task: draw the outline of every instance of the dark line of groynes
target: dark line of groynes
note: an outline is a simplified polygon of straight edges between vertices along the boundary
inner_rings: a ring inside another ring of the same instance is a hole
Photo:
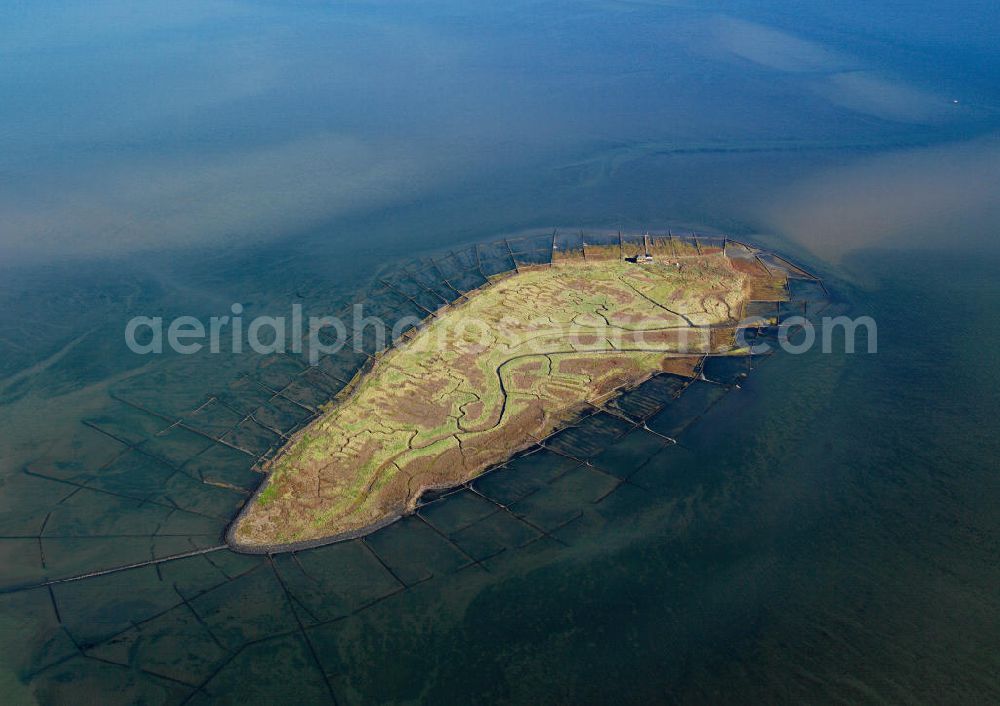
[[[229,549],[244,553],[264,555],[304,549],[335,543],[360,539],[390,525],[406,515],[402,514],[385,518],[366,527],[330,537],[265,546],[261,545],[241,546],[232,539],[231,534],[236,523],[240,519],[266,486],[266,477],[259,484],[240,512],[230,523],[225,534],[227,543],[192,550],[60,578],[49,579],[39,582],[0,588],[0,594],[12,593],[46,587],[51,595],[53,586],[121,572],[148,566],[158,566],[165,563],[201,555],[206,556],[218,551]],[[546,537],[561,544],[566,544],[550,533],[575,520],[579,515],[570,518],[567,522],[547,531],[515,512],[508,506],[488,496],[473,485],[488,474],[501,471],[512,459],[544,449],[559,454],[606,473],[589,461],[577,459],[565,452],[545,445],[553,436],[565,430],[569,426],[562,426],[541,439],[533,439],[520,448],[513,450],[505,461],[486,469],[475,477],[459,484],[424,489],[446,491],[443,495],[431,502],[437,502],[463,490],[468,490],[495,506],[498,512],[503,511],[530,528],[537,535],[524,544]],[[144,413],[166,421],[169,425],[163,431],[178,426],[222,445],[256,458],[259,464],[275,449],[271,448],[259,456],[225,441],[219,438],[238,428],[249,420],[265,428],[253,419],[252,412],[247,414],[224,433],[214,437],[183,423],[183,417],[179,419],[153,411],[113,393],[112,399]],[[70,497],[82,489],[153,505],[161,506],[174,511],[218,519],[211,515],[141,497],[117,493],[70,480],[51,476],[24,468],[26,474],[70,486],[74,488],[66,497]],[[668,444],[677,444],[676,440],[648,428],[648,421],[672,401],[681,396],[695,378],[690,378],[682,389],[673,397],[664,401],[654,409],[637,420],[633,429],[639,429],[658,437]],[[155,459],[176,472],[184,472],[176,465],[149,452],[141,447],[142,441],[138,444],[130,442],[92,423],[87,425],[124,446],[122,453],[135,451]],[[654,373],[643,381],[618,388],[609,395],[600,406],[589,403],[593,407],[612,416],[617,416],[603,405],[611,403],[626,391],[638,388],[653,378],[672,373]],[[775,253],[767,252],[807,278],[817,282],[822,288],[825,294],[830,295],[823,280]],[[757,258],[762,251],[758,247],[727,237],[722,248],[725,254],[730,242],[744,247]],[[279,396],[291,402],[296,402],[281,393],[295,380],[310,369],[304,366],[282,390],[276,391],[261,384],[263,388],[273,393],[271,400]],[[353,375],[350,382],[367,373],[364,366],[376,359],[366,352],[362,351],[368,360]],[[698,420],[723,398],[719,397],[706,409],[686,423],[682,431]],[[215,396],[210,396],[199,408],[216,401],[235,412],[234,408],[222,399]],[[746,355],[748,372],[758,367],[753,364],[753,357],[766,359],[770,356]],[[438,293],[424,285],[419,279],[406,272],[420,287],[437,296],[447,303]],[[369,543],[361,541],[388,571],[393,573]],[[442,281],[461,296],[465,296],[445,280],[439,266],[432,259],[432,265],[442,276]],[[376,603],[398,593],[400,588],[372,601]],[[505,240],[515,271],[518,265],[508,244]],[[710,354],[703,357],[703,361],[710,357],[729,357],[725,354]],[[357,384],[345,398],[350,400],[357,391]],[[414,511],[405,514],[414,514],[427,504],[418,504]],[[292,428],[306,426],[305,421],[295,423]],[[47,538],[40,532],[36,537],[40,542]],[[690,357],[690,354],[676,354],[676,357]],[[673,243],[673,233],[668,235],[668,241]],[[545,486],[541,486],[528,494],[536,492]],[[765,271],[771,274],[771,270],[764,265]],[[446,537],[454,545],[458,546],[450,537]],[[361,606],[355,612],[362,610],[368,606]],[[554,480],[573,469],[568,469]],[[419,519],[430,525],[426,518]],[[582,259],[586,259],[585,246]],[[581,245],[586,245],[581,235]],[[477,560],[481,563],[487,556]],[[416,584],[402,584],[406,587]],[[503,547],[496,553],[503,552]],[[269,401],[262,404],[271,405]],[[470,556],[462,550],[463,555]],[[417,582],[426,581],[428,577]],[[58,616],[58,606],[55,610]],[[198,693],[199,687],[193,693]]]
[[[437,313],[420,304],[411,296],[396,287],[389,282],[383,279],[378,280],[383,283],[388,289],[398,294],[408,300],[415,306],[424,312],[426,316],[437,317]]]
[[[456,301],[459,299],[466,299],[466,294],[454,286],[453,286],[446,276],[435,258],[431,256],[430,261],[431,265],[437,272],[441,282],[458,295]]]
[[[476,566],[488,572],[490,571],[482,565],[481,561],[471,555],[455,541],[433,523],[420,513],[421,506],[419,506],[413,511],[412,515],[422,522],[436,534],[453,547],[463,556],[465,557],[468,563],[457,570],[471,566]]]
[[[156,411],[134,402],[118,395],[114,390],[110,390],[108,394],[110,398],[135,409],[168,422],[170,426],[160,432],[162,432],[174,427],[178,427],[203,437],[213,442],[227,447],[250,456],[256,456],[252,452],[225,441],[222,439],[206,433],[201,430],[186,424],[179,418],[174,417]]]
[[[580,425],[580,419],[572,424],[557,429],[542,439],[535,438],[524,446],[511,452],[510,457],[505,461],[486,469],[475,477],[457,485],[450,485],[424,489],[447,491],[431,502],[441,501],[449,496],[463,490],[467,490],[477,495],[530,528],[537,535],[523,544],[529,544],[542,538],[548,538],[560,544],[566,543],[551,534],[582,516],[582,512],[578,513],[556,527],[546,530],[536,525],[525,517],[515,512],[508,506],[486,495],[473,485],[488,474],[501,471],[512,459],[545,449],[627,483],[631,483],[630,476],[623,479],[600,468],[588,460],[580,459],[561,449],[554,448],[544,443],[552,437],[570,427]],[[242,550],[231,544],[199,548],[185,552],[66,577],[48,580],[31,584],[0,589],[0,594],[29,590],[47,586],[50,592],[53,585],[87,579],[151,565],[157,566],[164,563],[200,555],[206,555],[225,549]],[[242,549],[243,553],[258,554],[271,554],[298,550],[356,539],[361,539],[370,534],[393,523],[405,515],[386,518],[367,527],[332,537],[275,545],[266,547],[257,545]],[[653,430],[648,427],[648,421],[674,400],[680,397],[683,393],[697,377],[680,376],[687,378],[685,385],[674,395],[634,422],[632,429],[639,429],[658,437],[668,444],[677,444],[676,440]],[[627,390],[637,389],[650,380],[663,375],[676,375],[672,373],[653,373],[644,380],[634,384],[621,386],[605,399],[604,404],[612,402]],[[722,399],[721,396],[708,407],[685,424],[682,431],[698,420]],[[366,541],[361,541],[386,569],[395,576],[389,566]],[[613,416],[617,416],[605,407],[587,403],[595,409]],[[432,578],[433,574],[416,582],[402,585],[405,589]],[[68,484],[97,492],[108,492],[70,482]],[[573,469],[568,467],[564,472],[552,479],[548,480],[546,484],[550,484]],[[725,354],[709,354],[702,357],[702,365],[708,357],[729,357]],[[373,602],[378,602],[398,593],[400,589],[378,598]],[[591,502],[600,502],[617,488],[617,485],[603,496]],[[42,477],[61,482],[68,482],[61,479],[38,474]],[[414,509],[415,513],[430,503],[421,503]],[[753,369],[751,356],[746,356],[749,369]],[[262,490],[265,485],[262,481],[258,486],[255,496]],[[538,492],[544,485],[531,491],[528,495]],[[476,561],[481,563],[490,557],[483,557]],[[458,546],[451,538],[446,536],[451,544]],[[506,548],[502,548],[490,556],[501,553]],[[184,512],[193,512],[180,508],[172,508]],[[361,606],[355,612],[362,610],[368,606]],[[462,555],[470,556],[462,549]],[[419,518],[426,523],[426,518]],[[643,486],[635,486],[644,490]],[[520,497],[518,503],[525,498]],[[249,507],[249,502],[243,508]]]
[[[408,269],[404,268],[402,272],[408,276],[419,286],[427,292],[440,299],[443,304],[443,308],[449,306],[451,302],[438,292],[429,288],[422,282]]]
[[[284,393],[289,388],[290,383],[279,389],[273,388],[266,384],[256,377],[250,377],[249,379],[251,382],[270,394],[272,399],[276,397],[280,397],[297,406],[309,414],[315,413],[316,409],[300,402]]]
[[[325,537],[281,543],[257,544],[243,544],[233,536],[239,521],[266,486],[263,481],[226,530],[226,540],[230,548],[239,553],[262,555],[299,551],[364,538],[393,524],[397,521],[418,511],[425,506],[418,504],[412,511],[396,514],[357,529]],[[486,475],[503,469],[510,461],[534,448],[543,448],[568,458],[584,462],[564,452],[545,446],[546,442],[556,435],[577,423],[561,426],[540,439],[534,438],[519,449],[515,449],[507,459],[486,469],[475,477],[462,483],[426,487],[424,491],[447,491],[451,494],[467,488],[505,511],[540,534],[562,544],[566,544],[512,510],[507,506],[479,491],[472,484]],[[649,429],[646,425],[650,418],[661,411],[671,401],[678,398],[696,378],[691,377],[679,395],[665,402],[634,425],[672,444],[677,444],[676,440]],[[615,388],[605,402],[614,401],[621,393],[635,389],[655,377],[673,373],[654,373],[640,382]],[[622,349],[622,352],[664,352],[659,349]],[[690,358],[692,354],[678,354],[670,356],[676,358]],[[709,354],[704,357],[730,357],[726,354]],[[562,353],[579,353],[579,351],[565,351]],[[593,404],[585,400],[584,405]]]
[[[85,490],[114,497],[125,499],[141,504],[153,505],[175,511],[215,520],[224,519],[213,515],[138,496],[129,495],[93,486],[89,486],[84,483],[69,479],[52,476],[25,467],[21,470],[26,475],[74,487],[80,490]]]
[[[509,255],[514,266],[515,272],[520,273],[520,270],[518,266],[517,260],[510,245],[509,241],[505,238],[503,241],[507,249]]]
[[[828,297],[830,294],[823,279],[811,272],[800,266],[796,265],[777,253],[772,251],[770,254],[777,259],[785,263],[789,266],[802,273],[812,280],[818,283]]]
[[[476,267],[480,275],[487,283],[491,283],[489,278],[482,269],[481,256],[478,243],[473,248],[476,258]]]
[[[151,566],[192,557],[230,549],[229,544],[220,544],[165,556],[111,567],[59,578],[51,579],[24,585],[0,588],[0,595],[69,583],[144,567]]]
[[[337,701],[334,691],[313,644],[297,611],[294,602],[298,602],[289,589],[270,555],[268,555],[268,562],[276,579],[280,586],[286,599],[289,610],[292,614],[300,634],[307,647],[316,668],[321,675],[331,701],[336,705]]]
[[[226,542],[231,549],[240,553],[264,555],[296,551],[364,538],[412,514],[417,514],[425,504],[418,503],[414,509],[383,518],[364,527],[326,537],[262,545],[241,543],[235,537],[235,530],[239,522],[257,500],[267,485],[269,473],[255,489],[240,511],[227,526],[224,534]],[[501,503],[487,496],[473,486],[474,482],[491,473],[499,471],[514,458],[533,449],[547,448],[568,458],[574,458],[567,454],[545,446],[545,442],[569,427],[561,426],[543,438],[529,440],[521,447],[512,451],[507,459],[484,470],[474,478],[464,482],[425,488],[424,491],[443,491],[446,495],[433,502],[465,489],[471,491],[519,520],[541,536],[547,537],[561,543],[558,539]],[[442,300],[444,309],[461,300],[468,300],[468,295],[475,291],[464,292],[453,285],[435,258],[431,256],[426,271],[435,270],[440,283],[457,294],[456,302],[450,302],[439,293],[426,284],[408,268],[404,267],[402,273],[422,289]],[[602,406],[595,406],[601,411],[634,424],[634,428],[641,429],[670,444],[676,444],[677,440],[649,429],[647,421],[673,400],[667,400],[652,412],[637,420],[632,420],[620,413],[616,414]],[[723,255],[727,256],[729,247],[734,244],[745,248],[758,260],[761,253],[777,256],[791,268],[822,284],[822,280],[787,260],[769,251],[764,250],[724,235]],[[497,272],[493,277],[506,273],[521,273],[519,264],[508,237],[495,243],[504,247],[513,268]],[[610,403],[624,392],[640,387],[654,377],[668,373],[655,373],[638,383],[623,386],[615,390],[604,400],[603,405]],[[346,404],[358,391],[357,379],[371,372],[362,365],[347,384],[353,388],[345,398],[337,400],[337,404]],[[480,244],[474,244],[476,263],[473,267],[483,276],[484,283],[475,289],[481,289],[492,284],[491,280],[482,270]],[[673,353],[659,349],[623,349],[615,352],[651,352],[662,353],[673,358],[689,358],[698,353]],[[503,400],[500,418],[504,415],[507,396],[500,368],[510,361],[523,356],[516,356],[498,366],[497,373]],[[549,266],[554,263],[558,230],[554,229],[549,240]],[[658,236],[670,245],[673,256],[677,257],[677,237],[669,230],[666,237]],[[730,328],[735,325],[731,322],[703,326],[693,325],[684,327],[701,329]],[[585,233],[580,232],[581,261],[587,261],[587,245]],[[692,233],[688,238],[698,252],[702,252],[696,234]],[[619,243],[620,257],[624,257],[624,234],[619,230]],[[381,283],[408,299],[412,299],[386,281]],[[727,353],[702,355],[703,361],[709,357],[728,357]],[[777,276],[761,261],[765,272],[772,277]],[[674,399],[680,396],[695,378],[691,378]],[[260,456],[259,462],[263,462],[273,448]],[[453,252],[449,254],[459,265],[463,264]],[[651,243],[651,237],[644,233],[644,243]],[[688,321],[686,316],[673,312],[669,312]],[[379,357],[368,355],[369,363]],[[605,354],[612,351],[601,350],[592,352]],[[370,550],[375,551],[367,542],[363,542]],[[580,353],[580,351],[564,351],[564,353]],[[590,465],[587,461],[576,459],[582,463]],[[307,424],[299,423],[300,430]],[[417,517],[426,523],[426,518]],[[262,385],[271,392],[278,393]]]
[[[552,534],[583,516],[583,512],[579,511],[563,522],[547,530],[536,525],[527,518],[516,513],[507,505],[481,492],[474,484],[489,474],[501,472],[512,459],[536,453],[546,447],[549,452],[559,454],[567,458],[571,458],[578,464],[564,470],[538,487],[519,497],[514,503],[520,502],[546,487],[582,465],[604,473],[608,472],[591,461],[578,459],[559,449],[541,445],[554,435],[565,430],[568,426],[556,430],[542,439],[536,439],[522,448],[512,451],[507,461],[487,469],[475,477],[455,486],[447,486],[449,489],[430,502],[419,504],[417,511],[433,503],[443,501],[452,495],[465,491],[471,492],[497,508],[486,516],[472,521],[453,531],[453,535],[499,512],[503,512],[532,530],[534,536],[515,547],[522,547],[544,538],[565,546],[566,542]],[[75,653],[42,668],[37,673],[62,663],[78,655],[89,656],[83,651],[95,645],[80,645],[63,623],[62,616],[53,591],[53,585],[81,580],[152,565],[158,568],[160,564],[199,555],[204,556],[209,563],[215,565],[211,558],[211,553],[232,547],[224,545],[210,547],[196,548],[192,551],[179,553],[158,558],[62,578],[48,580],[30,585],[12,587],[0,590],[0,594],[43,588],[47,589],[56,621],[76,648]],[[404,583],[389,565],[362,536],[359,542],[369,550],[385,571],[397,581],[398,586],[337,616],[316,622],[317,626],[331,623],[348,618],[403,592],[409,588],[429,580],[435,575],[431,574],[412,583]],[[275,632],[264,637],[247,641],[231,652],[197,685],[176,681],[192,690],[184,701],[186,702],[198,695],[205,693],[204,688],[245,649],[257,644],[284,636],[294,634],[303,628],[300,620],[298,629]],[[658,437],[668,444],[677,444],[676,440],[656,432],[648,427],[648,421],[661,411],[674,400],[678,399],[694,381],[696,377],[680,376],[686,378],[684,386],[670,397],[666,398],[653,409],[642,416],[631,429],[639,429]],[[647,488],[633,482],[631,478],[646,466],[648,461],[641,464],[624,478],[608,473],[612,477],[616,479],[616,484],[601,496],[590,501],[594,503],[601,502],[623,484],[628,483],[647,492],[651,492]],[[74,486],[74,490],[62,499],[71,497],[82,489],[105,493],[134,500],[140,499],[111,492],[58,478],[37,474],[40,477]],[[612,403],[620,394],[628,389],[637,389],[650,380],[663,376],[677,376],[672,373],[659,372],[651,375],[644,381],[631,385],[621,387],[614,391],[611,396],[606,397],[602,405]],[[137,446],[119,438],[95,425],[94,429],[122,444],[126,448],[120,453],[125,454],[133,450],[140,450]],[[226,584],[260,568],[263,564],[258,564],[248,570],[234,576],[229,576],[226,572],[222,572],[226,579],[207,591]],[[722,395],[707,408],[686,423],[684,429],[693,424],[723,399]],[[345,541],[353,538],[345,536],[339,539],[324,539],[301,543],[318,546],[338,541]],[[762,357],[765,361],[769,356],[746,355],[748,371],[754,369],[753,359]],[[502,547],[488,556],[480,557],[477,561],[480,565],[488,559],[505,551],[508,547]],[[152,619],[176,607],[186,604],[188,599],[180,595],[181,602],[147,619]],[[614,416],[612,411],[602,406],[591,403],[587,403],[601,412]],[[283,586],[287,596],[299,603],[300,606],[305,607],[298,598],[291,594],[287,586]],[[378,526],[389,526],[399,517],[387,519]],[[703,356],[701,366],[710,357],[728,357],[723,354]],[[454,546],[461,548],[449,535],[441,534]],[[234,424],[231,431],[247,421],[247,416]],[[165,506],[173,510],[184,512],[193,512],[182,508]],[[802,272],[806,271],[781,258],[786,263]],[[364,373],[363,365],[352,378]],[[326,679],[326,674],[317,661],[317,667]],[[154,456],[170,468],[174,465]],[[417,517],[430,526],[431,524],[425,517]],[[579,426],[582,420],[578,420],[569,426]],[[263,482],[258,485],[257,493],[265,486]],[[250,553],[268,554],[273,552],[255,551]],[[105,644],[113,636],[96,644]],[[472,564],[463,564],[458,571]],[[282,547],[278,551],[288,551],[287,547]],[[335,700],[335,696],[331,690],[331,699]],[[829,294],[824,284],[823,292]],[[125,632],[134,626],[130,626],[121,632]],[[366,353],[368,360],[372,360],[371,356]],[[697,380],[704,377],[703,369],[701,375]],[[202,407],[211,402],[211,397]],[[352,534],[363,534],[363,530]],[[815,278],[822,286],[822,280]],[[295,558],[294,549],[291,557]],[[728,244],[727,238],[724,251]],[[146,621],[140,621],[137,626]],[[25,469],[28,474],[32,471]],[[620,433],[616,438],[621,438]],[[149,503],[154,501],[143,501]]]

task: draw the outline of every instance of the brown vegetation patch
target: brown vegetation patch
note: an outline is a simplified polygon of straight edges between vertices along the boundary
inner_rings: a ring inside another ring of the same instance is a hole
[[[576,248],[560,248],[553,250],[552,255],[553,262],[580,261],[584,260],[584,252],[582,247]]]
[[[612,259],[621,260],[621,250],[618,244],[610,245],[596,245],[584,244],[585,259],[597,261],[602,260],[608,260]]]
[[[599,400],[660,370],[690,377],[701,359],[697,354],[678,356],[678,352],[706,353],[730,347],[733,329],[719,326],[737,315],[747,298],[783,298],[783,279],[716,254],[699,257],[694,242],[650,236],[649,250],[660,259],[652,263],[624,263],[618,243],[553,252],[554,266],[519,266],[519,274],[491,278],[491,283],[429,319],[409,345],[385,353],[304,431],[294,438],[275,461],[266,487],[240,518],[235,535],[240,542],[266,544],[312,539],[357,530],[413,508],[423,488],[461,484],[566,422],[586,400]],[[469,332],[469,322],[481,323],[481,331]],[[428,350],[420,345],[428,341],[439,348]],[[580,322],[597,328],[580,332]],[[679,256],[685,259],[665,263],[663,258]],[[629,253],[640,245],[631,240]],[[615,324],[603,332],[606,320]]]
[[[700,356],[694,356],[690,357],[668,357],[663,359],[660,367],[661,371],[687,377],[693,377],[696,369],[701,361]]]
[[[717,328],[711,330],[711,341],[710,345],[713,352],[719,352],[731,349],[734,345],[734,340],[736,328]]]
[[[733,269],[739,272],[755,277],[761,277],[770,278],[768,271],[754,258],[731,258],[730,263]]]

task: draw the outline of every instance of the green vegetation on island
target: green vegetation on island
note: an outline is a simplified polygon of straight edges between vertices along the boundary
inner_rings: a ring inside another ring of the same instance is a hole
[[[751,259],[728,257],[724,251],[642,255],[628,259],[617,256],[553,259],[551,266],[534,267],[501,276],[458,302],[435,312],[411,338],[380,355],[373,366],[336,399],[271,462],[265,487],[239,518],[232,537],[242,545],[272,545],[329,537],[357,531],[412,510],[425,489],[460,485],[557,429],[589,402],[598,401],[661,370],[691,375],[703,354],[733,351],[736,325],[750,299],[781,299],[785,282]]]

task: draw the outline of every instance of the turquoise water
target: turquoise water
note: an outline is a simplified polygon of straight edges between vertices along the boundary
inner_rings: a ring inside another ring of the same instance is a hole
[[[997,222],[997,9],[987,2],[946,9],[915,0],[905,4],[660,4],[650,3],[378,4],[190,3],[169,8],[101,3],[45,5],[2,10],[0,133],[0,483],[0,681],[13,703],[515,702],[520,703],[823,701],[993,702],[1000,699],[997,478]],[[607,495],[609,478],[546,455],[518,459],[492,486],[548,537],[466,495],[426,514],[481,562],[471,564],[418,520],[405,521],[368,540],[267,559],[218,550],[49,587],[46,581],[217,547],[226,524],[259,480],[244,457],[136,407],[220,431],[254,410],[261,425],[241,431],[240,444],[267,446],[269,428],[291,428],[304,412],[261,391],[289,374],[287,360],[254,355],[135,356],[121,336],[130,316],[224,315],[235,301],[256,314],[329,313],[371,289],[378,272],[475,241],[551,227],[721,230],[780,249],[826,277],[843,311],[877,320],[879,352],[774,357],[682,434],[675,448],[628,435],[594,463],[636,480]]]

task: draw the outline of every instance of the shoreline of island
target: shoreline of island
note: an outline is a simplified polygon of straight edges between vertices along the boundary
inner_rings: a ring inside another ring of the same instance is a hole
[[[362,526],[322,536],[286,541],[262,542],[247,542],[238,537],[238,530],[260,501],[262,495],[269,487],[278,463],[320,419],[327,417],[333,410],[350,403],[377,372],[380,364],[391,354],[398,354],[410,343],[411,337],[399,344],[380,353],[370,365],[362,365],[346,386],[325,407],[323,414],[307,423],[290,437],[275,456],[266,463],[267,475],[228,526],[225,533],[225,540],[231,548],[242,553],[267,554],[284,551],[292,551],[360,538],[377,531],[416,511],[420,504],[419,499],[429,492],[459,489],[473,480],[493,472],[529,449],[541,445],[544,441],[567,427],[566,420],[561,420],[541,439],[530,436],[516,446],[502,451],[503,458],[471,472],[465,469],[454,478],[446,482],[422,484],[404,507]],[[556,248],[554,238],[549,263],[529,263],[519,266],[509,243],[505,242],[515,267],[489,278],[477,288],[461,294],[458,299],[441,307],[436,313],[446,315],[449,311],[467,307],[474,297],[494,284],[528,272],[557,267],[564,261],[555,258]],[[615,397],[630,389],[634,389],[658,372],[653,370],[640,379],[629,379],[611,392],[610,397]],[[690,358],[698,356],[732,355],[732,349],[719,354],[708,351],[698,354],[688,352],[678,353],[657,349],[655,353],[663,357]],[[707,256],[702,254],[696,240],[693,253],[674,253],[671,257],[689,257],[696,261]],[[619,257],[593,258],[596,262],[620,260],[638,261],[626,256],[619,239]],[[604,355],[633,352],[626,350],[575,351],[577,355],[595,353]],[[759,260],[758,249],[732,240],[735,245],[745,249],[752,259]],[[646,261],[652,262],[653,258],[649,255],[649,236],[643,236],[646,252]],[[726,257],[727,240],[716,252]],[[773,278],[770,269],[761,261],[764,273]],[[337,400],[344,390],[350,390],[345,398]],[[585,407],[588,401],[582,399],[580,406]],[[586,248],[583,252],[583,260],[587,261]],[[795,266],[782,258],[791,268]],[[808,278],[813,277],[801,270]]]

